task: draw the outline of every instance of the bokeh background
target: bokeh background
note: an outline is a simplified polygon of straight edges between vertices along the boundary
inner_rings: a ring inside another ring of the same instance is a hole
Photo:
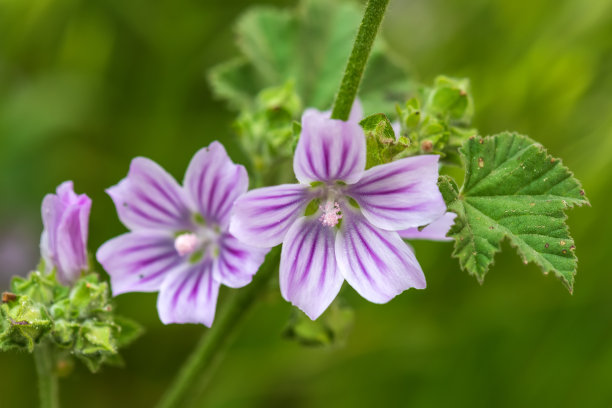
[[[427,83],[439,74],[471,78],[476,110],[474,124],[484,135],[514,129],[543,143],[554,156],[561,157],[583,184],[592,206],[569,210],[569,222],[580,260],[574,295],[570,295],[556,278],[543,275],[534,265],[524,265],[507,243],[482,287],[450,258],[451,244],[415,243],[415,247],[428,279],[428,290],[406,292],[386,305],[372,305],[347,289],[344,296],[355,310],[354,328],[344,348],[305,348],[280,336],[292,311],[276,291],[267,296],[248,315],[198,405],[205,407],[350,407],[433,406],[474,407],[560,406],[612,407],[612,270],[610,259],[612,147],[612,5],[609,0],[409,0],[392,0],[382,32],[393,50],[409,62],[417,78]],[[26,272],[37,264],[41,198],[63,180],[73,179],[77,190],[93,197],[90,249],[124,231],[104,190],[125,175],[132,156],[150,156],[180,179],[194,151],[216,139],[222,141],[236,160],[243,160],[229,125],[236,115],[212,96],[205,75],[208,68],[238,54],[233,42],[232,21],[253,2],[196,0],[0,0],[0,286],[6,287],[8,275]],[[124,352],[127,368],[106,368],[94,376],[78,363],[73,374],[61,382],[62,403],[68,407],[152,407],[205,328],[193,325],[162,326],[156,314],[154,294],[127,294],[116,299],[118,311],[143,323],[148,332]],[[33,360],[28,354],[0,354],[0,406],[37,406]],[[261,1],[256,3],[292,6],[295,0]]]

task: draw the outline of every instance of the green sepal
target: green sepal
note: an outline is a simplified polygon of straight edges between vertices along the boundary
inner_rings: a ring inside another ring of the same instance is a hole
[[[323,314],[316,320],[312,320],[297,308],[293,308],[291,317],[283,333],[285,338],[295,341],[305,346],[314,346],[321,347],[340,346],[344,345],[351,331],[354,321],[354,310],[350,307],[342,303],[341,300],[335,300]]]
[[[472,115],[472,109],[471,99],[468,92],[470,83],[466,80],[457,80],[442,76],[437,78],[432,92],[431,93],[427,104],[432,113],[442,117],[448,115],[449,119],[462,120],[469,120]]]
[[[57,283],[55,273],[55,269],[49,274],[44,274],[38,271],[31,272],[27,279],[22,277],[16,276],[11,280],[11,291],[17,294],[21,294],[26,295],[36,302],[39,302],[45,304],[49,304],[58,299],[65,297],[68,292],[68,288]]]
[[[292,182],[292,157],[302,128],[295,125],[301,113],[301,103],[297,95],[292,81],[288,81],[283,85],[264,89],[259,93],[250,107],[243,109],[233,126],[245,151],[251,158],[252,175],[262,178],[256,181],[256,185],[268,184],[280,174],[286,177],[285,182]]]
[[[365,133],[366,141],[366,170],[377,165],[391,162],[394,158],[408,147],[408,140],[404,138],[397,140],[392,126],[389,120],[385,114],[381,113],[369,116],[359,122]]]
[[[144,329],[140,324],[133,320],[123,316],[116,315],[114,318],[115,330],[115,342],[118,347],[124,347],[130,344],[134,341],[144,333]]]
[[[560,160],[550,156],[542,146],[522,135],[505,132],[494,136],[471,138],[460,148],[466,171],[464,184],[460,191],[446,176],[440,179],[439,186],[449,209],[458,215],[448,235],[455,240],[454,256],[458,258],[462,268],[482,282],[493,261],[494,254],[499,251],[501,241],[506,238],[516,248],[524,263],[535,262],[545,273],[554,272],[572,292],[577,261],[574,251],[575,247],[567,226],[564,210],[575,205],[589,204],[580,185]]]
[[[31,352],[41,341],[55,346],[51,350],[58,356],[72,355],[84,362],[90,370],[97,371],[103,363],[119,364],[121,360],[118,354],[118,348],[126,345],[142,334],[142,328],[132,320],[114,315],[110,300],[108,283],[99,281],[98,275],[91,273],[83,276],[69,287],[59,284],[53,274],[46,275],[34,271],[26,278],[15,277],[11,284],[11,292],[3,293],[3,302],[0,306],[0,350],[19,349]]]
[[[441,162],[445,164],[461,166],[461,160],[458,154],[458,150],[465,140],[477,135],[477,131],[470,127],[473,110],[473,104],[468,79],[456,79],[443,76],[438,76],[431,87],[421,87],[417,95],[407,101],[404,107],[396,106],[401,129],[400,134],[410,140],[410,146],[395,158],[424,154],[437,154],[441,156]]]
[[[304,216],[309,216],[313,215],[318,211],[321,204],[320,199],[314,199],[309,202],[304,212]]]
[[[8,302],[3,302],[0,306],[0,350],[5,351],[15,349],[32,352],[36,343],[52,328],[53,323],[45,307],[34,302],[28,295],[18,295],[16,299]]]

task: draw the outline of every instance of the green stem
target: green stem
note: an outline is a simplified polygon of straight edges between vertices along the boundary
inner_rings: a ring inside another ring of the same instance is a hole
[[[33,353],[38,379],[38,388],[41,408],[59,408],[59,396],[58,381],[54,366],[54,361],[51,347],[46,343],[43,342],[35,347]]]
[[[233,333],[246,312],[269,282],[271,278],[278,269],[280,254],[280,248],[275,248],[271,252],[251,283],[239,291],[228,303],[223,306],[222,314],[218,317],[181,369],[178,375],[158,405],[158,408],[185,407],[190,397],[215,366],[215,359],[220,355],[219,350],[227,345],[227,340]]]
[[[331,118],[334,119],[347,120],[349,116],[354,100],[356,96],[371,49],[388,4],[390,0],[369,0],[350,56],[346,67],[339,91],[336,97],[333,108]]]

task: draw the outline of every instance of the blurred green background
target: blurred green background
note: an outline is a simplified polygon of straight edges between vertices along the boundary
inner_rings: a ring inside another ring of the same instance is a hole
[[[610,0],[462,0],[392,0],[383,31],[393,50],[409,61],[418,79],[429,83],[437,74],[470,77],[476,106],[474,124],[484,135],[514,129],[543,143],[554,156],[561,157],[582,182],[593,208],[571,209],[569,223],[580,261],[574,296],[553,276],[545,276],[533,265],[524,266],[507,243],[482,287],[450,258],[451,244],[415,243],[416,252],[428,278],[428,290],[406,292],[386,305],[370,304],[348,289],[344,292],[357,317],[345,348],[306,348],[280,337],[292,309],[274,290],[250,312],[200,402],[201,407],[332,407],[443,406],[464,407],[569,406],[612,407],[612,270],[610,260],[612,220],[604,200],[612,200],[612,6]],[[232,21],[253,2],[196,0],[0,0],[0,266],[4,288],[9,275],[35,267],[41,226],[39,208],[42,197],[63,180],[73,179],[78,192],[86,192],[94,201],[90,227],[90,249],[124,230],[103,190],[125,176],[132,156],[150,156],[180,179],[194,151],[216,139],[222,141],[236,160],[244,160],[229,126],[235,115],[211,95],[205,75],[207,69],[238,54],[233,42]],[[78,363],[72,376],[61,381],[62,403],[68,407],[152,407],[205,328],[191,325],[162,326],[157,317],[154,294],[126,294],[116,299],[118,311],[143,323],[148,332],[124,352],[127,368],[106,368],[94,376]],[[28,354],[0,354],[0,406],[37,406],[33,361]],[[295,1],[278,0],[257,3],[293,6]],[[219,309],[231,291],[223,291]]]

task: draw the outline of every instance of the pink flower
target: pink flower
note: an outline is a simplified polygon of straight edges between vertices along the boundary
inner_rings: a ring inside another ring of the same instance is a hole
[[[283,243],[280,266],[280,284],[283,297],[301,309],[312,319],[316,319],[331,303],[345,280],[366,299],[376,303],[384,303],[408,288],[426,288],[425,277],[413,253],[396,232],[428,224],[442,216],[446,208],[437,186],[439,156],[429,155],[406,158],[365,170],[366,154],[365,137],[357,119],[360,115],[353,112],[349,121],[331,120],[327,112],[307,110],[302,117],[302,132],[294,157],[294,172],[300,184],[289,184],[252,190],[236,201],[230,227],[231,233],[243,242],[253,246],[270,247]]]
[[[128,176],[115,186],[107,190],[115,204],[119,218],[131,231],[107,242],[97,251],[97,258],[110,275],[114,295],[129,292],[159,292],[157,305],[160,318],[164,323],[201,323],[212,326],[220,284],[235,288],[241,287],[249,283],[263,261],[268,250],[254,247],[241,243],[228,231],[230,212],[235,200],[248,190],[248,177],[244,167],[233,163],[220,143],[214,141],[210,146],[197,152],[189,164],[182,187],[156,163],[146,158],[136,158],[132,161]]]

